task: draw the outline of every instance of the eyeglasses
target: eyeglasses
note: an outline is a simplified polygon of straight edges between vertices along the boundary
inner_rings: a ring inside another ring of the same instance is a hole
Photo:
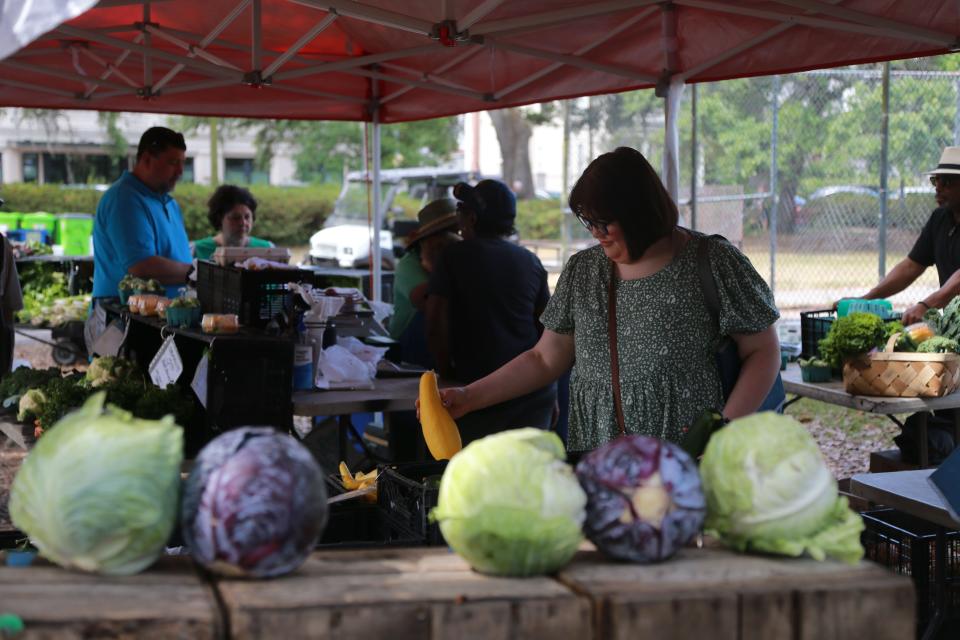
[[[930,175],[930,183],[935,187],[939,186],[942,187],[948,187],[956,183],[959,176],[953,175],[947,175],[939,174],[939,175]]]
[[[576,212],[576,217],[588,232],[593,233],[595,229],[599,235],[604,236],[608,235],[608,228],[609,222],[592,220],[586,217],[580,212]]]

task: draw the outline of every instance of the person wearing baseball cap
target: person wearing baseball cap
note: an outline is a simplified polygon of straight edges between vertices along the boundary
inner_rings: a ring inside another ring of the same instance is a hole
[[[960,293],[960,202],[960,146],[944,147],[937,167],[926,173],[935,190],[936,208],[932,213],[907,257],[896,264],[877,285],[862,297],[868,299],[886,298],[902,291],[912,284],[931,266],[936,265],[940,288],[926,297],[920,298],[904,311],[902,321],[905,326],[921,320],[924,313],[930,309],[941,309]]]
[[[462,241],[446,248],[430,278],[426,312],[428,343],[441,376],[467,383],[483,378],[536,344],[542,331],[539,318],[549,299],[546,270],[534,254],[507,239],[513,234],[516,215],[516,197],[504,183],[494,180],[483,180],[475,185],[459,183],[453,188]],[[460,417],[457,422],[464,444],[498,431],[516,427],[550,427],[556,402],[556,384],[551,383],[526,395]]]
[[[400,342],[401,356],[404,361],[426,367],[433,367],[433,362],[427,347],[423,312],[425,308],[427,285],[429,274],[424,265],[424,258],[435,253],[439,248],[460,239],[456,234],[458,223],[455,202],[447,197],[430,202],[418,212],[418,227],[408,236],[406,250],[396,265],[394,273],[394,312],[389,321],[389,332],[391,337]]]

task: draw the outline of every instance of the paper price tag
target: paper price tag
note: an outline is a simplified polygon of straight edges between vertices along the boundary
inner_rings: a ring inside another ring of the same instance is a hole
[[[169,336],[163,343],[150,363],[148,371],[154,384],[162,389],[177,380],[183,371],[183,363],[175,344],[174,336]]]
[[[207,402],[207,386],[209,366],[209,354],[204,354],[201,358],[196,369],[191,383],[191,387],[201,403],[206,410]]]
[[[111,322],[95,341],[92,351],[94,354],[102,356],[117,356],[125,340],[129,327],[129,323],[124,323],[115,320]]]
[[[96,354],[95,346],[98,339],[105,330],[107,325],[107,317],[106,310],[98,304],[94,304],[91,312],[84,326],[84,338],[88,351],[92,354]]]

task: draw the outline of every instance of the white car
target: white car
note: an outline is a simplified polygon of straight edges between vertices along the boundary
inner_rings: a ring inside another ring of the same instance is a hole
[[[334,206],[334,210],[321,229],[310,238],[309,263],[335,265],[344,268],[351,268],[369,265],[370,252],[373,241],[373,230],[367,221],[373,217],[368,211],[367,179],[365,172],[350,172]],[[384,266],[392,266],[395,257],[403,251],[394,245],[395,238],[391,230],[395,211],[392,206],[396,193],[405,192],[421,199],[421,205],[440,197],[449,196],[449,189],[458,182],[469,180],[469,173],[456,169],[424,168],[388,169],[381,172],[382,196],[381,203],[384,225],[380,232],[380,245]]]

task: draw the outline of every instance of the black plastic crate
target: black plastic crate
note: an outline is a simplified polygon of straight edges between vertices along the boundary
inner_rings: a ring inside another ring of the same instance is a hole
[[[211,347],[208,377],[206,413],[220,430],[245,425],[269,425],[285,430],[292,426],[292,375],[294,344],[292,340],[264,338],[260,339],[236,337],[222,340],[215,340]]]
[[[429,523],[428,516],[430,511],[437,503],[439,488],[439,478],[446,468],[446,461],[393,464],[381,466],[378,480],[378,502],[390,524],[399,532],[422,537],[428,545],[446,545],[437,523]]]
[[[270,269],[254,271],[219,265],[208,261],[199,261],[197,271],[197,287],[199,302],[204,313],[237,314],[241,325],[253,327],[263,327],[273,318],[289,308],[291,299],[288,282],[314,282],[314,276],[309,270],[291,269]]]
[[[801,357],[805,359],[820,357],[818,342],[826,336],[833,322],[836,318],[836,311],[830,309],[801,312]]]
[[[917,622],[922,629],[934,613],[935,603],[935,555],[936,525],[893,509],[879,509],[861,513],[865,526],[861,539],[867,559],[874,561],[902,575],[910,576],[913,580],[917,595]],[[946,606],[954,618],[960,613],[960,531],[949,531],[946,535]]]
[[[391,525],[379,505],[358,498],[329,505],[328,521],[317,547],[318,549],[357,548],[388,546],[423,546],[424,536],[416,536]],[[326,486],[330,497],[346,492],[338,474],[332,474],[326,477]]]

